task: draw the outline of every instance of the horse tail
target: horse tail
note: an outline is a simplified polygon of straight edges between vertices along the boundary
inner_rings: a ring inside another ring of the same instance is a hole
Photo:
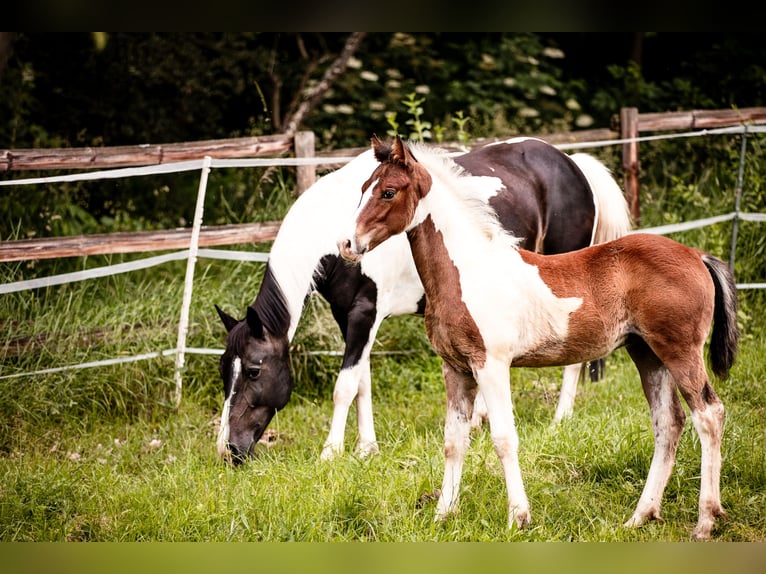
[[[737,315],[738,299],[736,286],[733,275],[727,264],[718,258],[704,253],[702,259],[712,277],[715,287],[715,299],[713,323],[709,354],[710,364],[713,371],[719,378],[726,378],[736,358],[740,333],[737,323]]]
[[[592,155],[584,153],[575,153],[570,156],[587,180],[593,194],[596,214],[591,243],[593,245],[613,240],[628,234],[632,228],[632,224],[628,204],[621,189],[609,170],[606,166]]]

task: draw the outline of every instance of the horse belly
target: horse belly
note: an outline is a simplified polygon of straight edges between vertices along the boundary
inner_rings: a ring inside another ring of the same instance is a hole
[[[516,355],[511,362],[513,367],[539,367],[564,366],[603,358],[615,349],[624,345],[630,330],[629,326],[626,322],[620,321],[610,325],[598,320],[597,316],[592,316],[587,319],[582,319],[576,311],[571,317],[567,338],[555,338],[546,340],[535,346]]]
[[[545,367],[564,366],[599,359],[605,356],[615,348],[622,345],[624,341],[618,342],[613,346],[609,345],[582,347],[569,344],[560,344],[548,345],[536,348],[513,358],[511,367]]]

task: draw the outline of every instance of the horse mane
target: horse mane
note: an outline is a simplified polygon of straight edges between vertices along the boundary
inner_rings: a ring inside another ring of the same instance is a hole
[[[415,159],[423,164],[431,176],[433,181],[441,183],[439,187],[449,192],[454,197],[464,204],[464,213],[471,221],[491,239],[497,238],[516,249],[521,240],[502,227],[495,211],[489,204],[486,190],[489,180],[497,180],[497,186],[502,185],[499,179],[486,176],[473,176],[453,160],[449,153],[444,149],[410,141],[408,145]]]
[[[270,333],[276,336],[283,337],[287,336],[288,331],[290,324],[290,313],[286,303],[285,296],[272,270],[271,265],[267,265],[261,287],[252,305],[262,323]]]

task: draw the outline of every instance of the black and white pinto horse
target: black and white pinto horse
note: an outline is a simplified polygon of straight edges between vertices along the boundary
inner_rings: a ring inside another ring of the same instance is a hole
[[[424,293],[405,236],[394,237],[364,259],[360,266],[350,264],[338,256],[337,239],[358,206],[360,188],[378,164],[371,149],[318,181],[299,197],[286,215],[272,247],[260,290],[241,321],[216,308],[228,332],[226,346],[219,365],[225,396],[217,447],[223,459],[239,462],[251,454],[275,413],[288,403],[293,386],[289,366],[289,349],[308,296],[317,292],[327,300],[344,337],[345,349],[333,396],[334,410],[330,429],[320,457],[326,460],[342,452],[349,408],[356,397],[358,432],[356,451],[363,456],[378,451],[371,397],[370,353],[380,325],[386,317],[424,313]],[[454,158],[455,162],[482,182],[483,197],[495,211],[504,227],[521,239],[522,248],[553,255],[620,237],[630,231],[630,219],[623,193],[605,166],[591,155],[580,153],[569,155],[538,139],[519,138],[486,146]],[[558,421],[572,412],[581,365],[577,364],[566,367],[554,421]],[[474,410],[474,426],[487,414],[480,397]]]

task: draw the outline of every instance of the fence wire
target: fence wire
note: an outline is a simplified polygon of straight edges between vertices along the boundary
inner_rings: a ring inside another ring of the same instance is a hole
[[[192,294],[192,283],[194,267],[197,257],[235,261],[268,262],[268,253],[198,248],[198,236],[193,233],[189,249],[158,256],[76,272],[9,283],[0,285],[0,294],[5,294],[103,277],[144,269],[179,260],[188,260],[184,296],[180,313],[177,348],[123,357],[82,363],[19,373],[0,375],[0,380],[112,365],[175,356],[176,403],[180,402],[182,389],[181,374],[184,354],[220,355],[224,349],[186,347],[187,323]],[[202,222],[202,206],[207,184],[207,172],[212,169],[343,164],[352,161],[353,157],[218,159],[207,157],[202,159],[139,167],[113,169],[57,176],[0,181],[0,187],[123,178],[201,170],[195,226],[198,230]],[[766,133],[766,126],[742,125],[722,128],[698,130],[680,133],[554,145],[563,151],[613,146],[633,142],[642,142],[732,134],[742,134],[743,138],[737,187],[737,200],[734,212],[674,224],[638,229],[631,232],[666,234],[691,230],[729,221],[766,222],[766,213],[741,213],[739,201],[746,135],[753,133]],[[737,283],[737,289],[766,289],[766,282]],[[333,351],[315,351],[311,354],[338,354]],[[735,249],[736,231],[732,240],[732,254]]]

